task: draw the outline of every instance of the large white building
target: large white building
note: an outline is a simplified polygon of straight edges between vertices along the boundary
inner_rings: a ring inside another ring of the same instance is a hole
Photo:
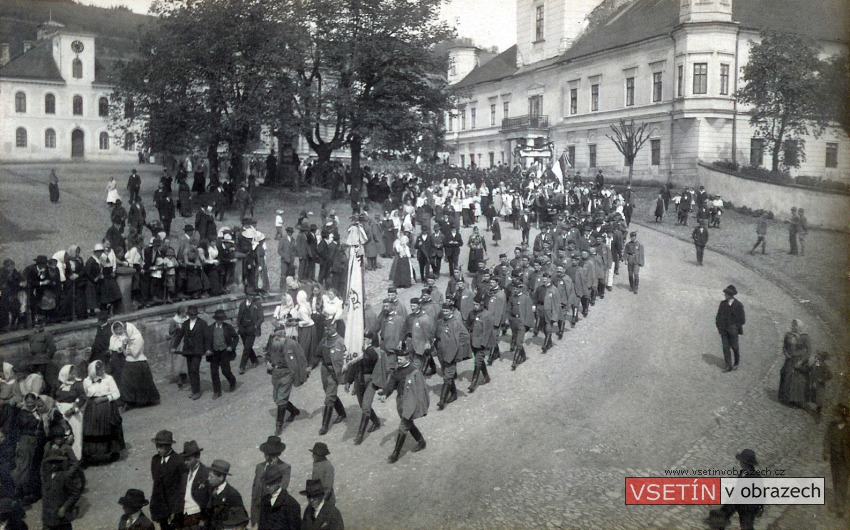
[[[99,59],[95,34],[78,30],[68,30],[60,23],[50,20],[38,26],[35,40],[26,42],[21,53],[11,58],[9,43],[0,43],[0,161],[40,161],[76,159],[130,161],[137,157],[136,134],[128,133],[117,137],[108,128],[111,86],[107,79],[104,61]]]
[[[742,165],[770,166],[770,152],[750,124],[746,109],[737,104],[733,95],[740,86],[740,70],[747,62],[750,47],[763,29],[804,33],[818,38],[826,54],[847,53],[848,25],[843,0],[631,0],[610,11],[588,29],[589,15],[604,2],[597,0],[517,0],[517,44],[479,67],[470,57],[476,48],[461,45],[450,51],[452,88],[458,100],[457,111],[447,118],[447,142],[452,151],[449,162],[464,166],[490,167],[501,163],[511,165],[517,145],[540,146],[553,142],[557,153],[566,151],[576,170],[586,174],[602,169],[609,175],[627,174],[624,157],[606,135],[621,118],[647,124],[651,139],[639,153],[633,168],[636,179],[687,181],[696,175],[697,161],[735,160]],[[850,177],[850,142],[844,133],[834,128],[819,138],[808,138],[805,145],[806,159],[795,173],[847,181]],[[606,0],[602,9],[619,0]]]

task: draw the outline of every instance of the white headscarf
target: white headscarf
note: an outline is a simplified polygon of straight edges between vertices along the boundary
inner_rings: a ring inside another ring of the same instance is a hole
[[[58,375],[58,379],[61,384],[61,389],[66,391],[70,389],[77,379],[70,376],[71,371],[74,367],[71,363],[63,366]]]

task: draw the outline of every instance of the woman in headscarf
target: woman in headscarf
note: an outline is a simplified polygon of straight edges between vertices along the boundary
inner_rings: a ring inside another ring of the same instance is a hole
[[[54,168],[51,172],[49,179],[49,192],[50,202],[55,204],[59,202],[60,197],[59,182],[58,177],[56,173]]]
[[[285,322],[290,316],[291,311],[295,306],[292,296],[286,291],[281,292],[281,303],[274,309],[273,317],[276,326],[283,326]],[[294,283],[294,278],[290,276],[291,277],[287,277],[287,284],[289,284],[291,279]]]
[[[404,233],[399,232],[397,237],[393,244],[393,249],[395,256],[390,271],[390,279],[393,285],[397,288],[406,288],[411,286],[415,275],[411,259],[411,254],[408,237]]]
[[[7,362],[2,362],[2,372],[0,372],[0,406],[7,404],[15,404],[15,384],[16,382],[12,364]]]
[[[312,308],[307,293],[303,290],[298,290],[296,297],[296,304],[291,311],[289,316],[298,321],[298,342],[303,350],[308,362],[312,363],[312,361],[318,353],[315,347],[318,335],[317,335],[314,321],[312,317]]]
[[[196,243],[190,241],[183,258],[182,264],[186,271],[187,277],[185,293],[195,299],[200,298],[208,285],[203,269],[203,262],[200,256]]]
[[[144,339],[136,326],[131,323],[114,322],[112,326],[112,335],[109,349],[123,356],[123,368],[116,374],[122,401],[126,407],[136,407],[159,404],[160,396],[153,379],[151,371],[144,352]]]
[[[105,373],[103,361],[96,361],[88,365],[88,377],[82,382],[86,393],[87,405],[83,420],[83,462],[88,464],[99,461],[116,461],[125,447],[122,426],[122,421],[116,402],[122,396],[113,378]]]
[[[86,401],[86,397],[82,381],[77,376],[75,367],[71,363],[63,366],[59,373],[59,385],[55,396],[57,408],[70,426],[73,436],[72,450],[78,460],[82,458],[83,423],[83,409]]]
[[[24,398],[23,406],[17,410],[17,416],[14,421],[17,428],[17,442],[15,450],[15,467],[12,474],[15,487],[15,497],[21,500],[25,506],[31,505],[41,498],[41,489],[40,470],[46,436],[43,419],[38,409],[38,396],[33,393],[27,393]]]
[[[796,407],[802,407],[806,402],[808,360],[811,353],[811,347],[809,335],[804,332],[804,324],[800,319],[794,319],[791,325],[791,330],[785,334],[783,345],[783,351],[785,358],[785,362],[781,370],[778,397],[783,404]]]

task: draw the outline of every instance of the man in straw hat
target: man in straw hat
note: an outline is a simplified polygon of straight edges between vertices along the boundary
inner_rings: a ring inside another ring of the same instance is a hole
[[[179,519],[183,512],[183,499],[181,487],[181,478],[185,468],[183,457],[173,451],[172,447],[175,443],[172,432],[167,430],[160,430],[151,441],[156,447],[156,452],[151,459],[151,474],[153,482],[150,504],[151,518],[159,525],[162,530],[169,530],[179,528]]]
[[[184,442],[182,456],[185,465],[181,476],[180,489],[183,493],[182,516],[179,522],[180,527],[185,529],[189,528],[194,529],[204,525],[208,519],[207,506],[211,490],[208,483],[209,469],[200,462],[202,449],[195,440]]]
[[[325,500],[325,489],[320,480],[316,480],[308,479],[304,490],[300,491],[300,494],[306,496],[308,500],[308,505],[305,509],[302,521],[302,530],[311,530],[315,529],[330,530],[344,530],[344,523],[341,514],[333,502]]]
[[[124,512],[119,521],[119,530],[155,530],[153,522],[143,513],[142,508],[149,504],[143,491],[136,489],[128,489],[124,496],[118,500],[118,504],[122,507]]]
[[[834,501],[830,509],[841,518],[847,515],[848,503],[848,482],[850,482],[850,408],[844,403],[835,406],[835,418],[828,426],[824,438],[823,459],[829,460],[832,475],[834,491]]]
[[[267,491],[267,485],[266,478],[274,473],[277,486],[285,491],[288,487],[291,475],[291,466],[280,458],[287,445],[277,436],[270,436],[258,447],[264,456],[264,461],[256,465],[253,483],[250,510],[251,525],[257,525],[259,520],[264,497]]]
[[[760,516],[763,510],[763,506],[759,504],[725,504],[720,508],[715,510],[711,510],[705,522],[712,528],[723,529],[729,524],[729,520],[737,511],[739,518],[739,522],[741,530],[753,530],[756,517]],[[745,449],[737,454],[736,458],[741,465],[741,469],[738,474],[738,478],[756,478],[762,476],[755,468],[758,464],[755,453],[752,449]],[[732,498],[742,495],[740,493],[735,493]]]
[[[273,334],[269,339],[265,360],[267,372],[272,376],[273,399],[277,408],[275,428],[275,435],[279,437],[283,430],[285,420],[291,423],[300,413],[299,409],[291,403],[290,398],[292,388],[301,386],[308,378],[308,363],[305,357],[303,349],[297,340],[298,328],[298,320],[290,319],[285,322],[283,327],[277,326]],[[286,411],[290,411],[290,417],[286,418]]]
[[[227,478],[230,474],[230,463],[223,460],[214,460],[209,469],[209,476],[208,481],[212,489],[208,505],[210,517],[208,527],[212,530],[222,530],[243,529],[249,524],[249,517],[240,494],[236,489],[227,482]]]
[[[260,503],[260,509],[257,524],[258,530],[286,530],[301,528],[301,511],[299,503],[287,492],[284,481],[288,482],[289,477],[284,475],[283,470],[277,466],[268,470],[263,478],[263,493]]]
[[[236,379],[231,370],[230,364],[236,357],[235,349],[240,338],[233,326],[227,322],[226,312],[222,309],[217,309],[214,313],[214,322],[212,326],[211,349],[212,353],[206,357],[210,364],[210,370],[214,393],[213,399],[220,398],[222,393],[219,372],[220,370],[229,383],[229,391],[233,391],[236,386]]]
[[[743,335],[743,326],[745,322],[745,312],[743,304],[735,298],[737,291],[734,285],[729,285],[723,291],[726,300],[720,302],[716,316],[716,326],[721,338],[725,364],[724,373],[737,369],[740,361],[739,340],[739,335]],[[732,358],[734,352],[734,363]]]
[[[388,459],[388,463],[395,463],[399,458],[408,432],[412,435],[417,444],[411,451],[416,452],[420,451],[426,447],[426,443],[421,433],[415,425],[413,421],[426,415],[430,403],[424,376],[420,370],[416,369],[410,361],[410,356],[403,352],[398,355],[398,368],[393,372],[384,388],[379,392],[385,400],[393,391],[397,391],[397,411],[400,418],[400,422],[394,450]]]

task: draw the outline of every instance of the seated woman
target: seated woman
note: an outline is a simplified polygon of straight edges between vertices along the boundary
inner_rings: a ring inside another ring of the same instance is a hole
[[[795,407],[802,407],[806,402],[808,362],[811,351],[809,335],[803,331],[803,322],[796,318],[791,325],[791,330],[785,334],[783,345],[783,351],[785,358],[785,362],[781,370],[778,397],[783,404]]]

